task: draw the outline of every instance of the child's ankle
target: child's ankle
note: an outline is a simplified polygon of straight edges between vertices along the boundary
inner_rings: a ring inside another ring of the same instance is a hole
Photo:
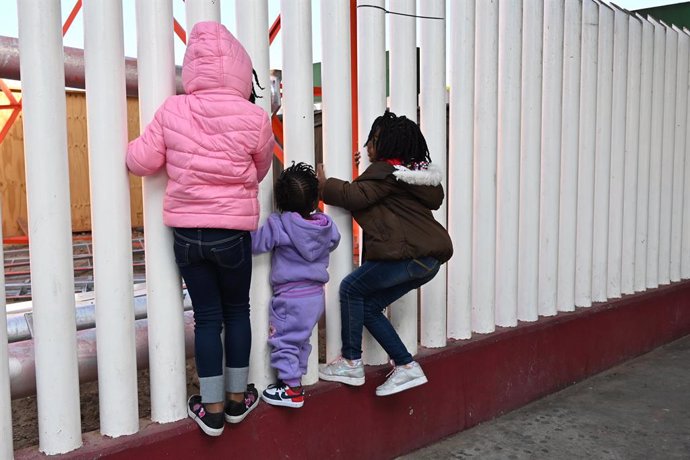
[[[301,387],[301,380],[299,379],[293,379],[295,380],[289,379],[291,380],[284,380],[284,383],[294,390],[299,390]]]

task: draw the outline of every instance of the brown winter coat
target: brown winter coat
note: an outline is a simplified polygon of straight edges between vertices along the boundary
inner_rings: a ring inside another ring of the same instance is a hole
[[[364,231],[363,256],[365,260],[401,260],[431,256],[444,263],[453,255],[452,242],[445,228],[434,219],[431,210],[439,209],[444,197],[440,171],[431,164],[429,170],[410,170],[406,168],[395,167],[385,162],[375,162],[370,165],[361,176],[352,182],[348,182],[333,178],[327,180],[322,191],[323,201],[327,204],[351,210],[354,218]]]

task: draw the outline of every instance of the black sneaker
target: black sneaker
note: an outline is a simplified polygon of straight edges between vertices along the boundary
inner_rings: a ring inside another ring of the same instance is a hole
[[[244,394],[244,402],[228,401],[225,407],[225,420],[229,423],[240,423],[258,404],[258,392],[253,384],[248,384],[247,389]]]
[[[197,423],[204,433],[210,436],[220,436],[223,432],[224,428],[223,413],[212,413],[206,412],[204,405],[202,403],[202,399],[200,395],[192,395],[188,401],[188,416]]]
[[[301,408],[304,404],[304,390],[301,386],[296,389],[289,386],[283,382],[277,382],[279,383],[269,385],[262,393],[262,399],[266,402],[272,405],[295,408]]]

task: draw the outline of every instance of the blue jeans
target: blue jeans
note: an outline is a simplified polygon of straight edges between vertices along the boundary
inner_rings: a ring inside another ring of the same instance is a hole
[[[219,402],[225,399],[224,391],[236,393],[244,392],[246,388],[251,342],[249,293],[252,267],[251,238],[248,231],[220,229],[174,228],[174,251],[176,262],[184,279],[192,302],[195,322],[195,358],[203,402]],[[225,357],[228,376],[224,386],[223,357],[224,353],[221,334],[225,328]]]
[[[382,312],[386,307],[410,291],[418,288],[432,279],[440,269],[440,263],[433,257],[397,261],[367,261],[342,280],[340,287],[342,355],[347,359],[361,359],[362,330],[364,325],[397,365],[404,365],[412,362],[412,357],[389,321]]]

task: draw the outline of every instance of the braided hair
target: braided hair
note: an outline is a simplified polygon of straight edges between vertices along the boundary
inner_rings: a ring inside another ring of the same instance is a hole
[[[417,123],[404,116],[397,116],[387,108],[383,115],[375,119],[370,130],[365,146],[372,141],[376,150],[377,160],[398,159],[407,166],[419,163],[430,163],[431,161],[425,139]]]
[[[261,90],[265,89],[259,83],[258,79],[258,75],[254,69],[252,69],[253,75],[252,90],[251,95],[250,93],[249,101],[254,104],[257,98],[263,98],[256,91],[254,84],[254,81],[260,90]]]
[[[274,185],[274,192],[277,208],[282,212],[298,212],[302,217],[306,218],[315,210],[318,203],[318,182],[314,167],[302,162],[296,164],[294,163],[282,172]]]

